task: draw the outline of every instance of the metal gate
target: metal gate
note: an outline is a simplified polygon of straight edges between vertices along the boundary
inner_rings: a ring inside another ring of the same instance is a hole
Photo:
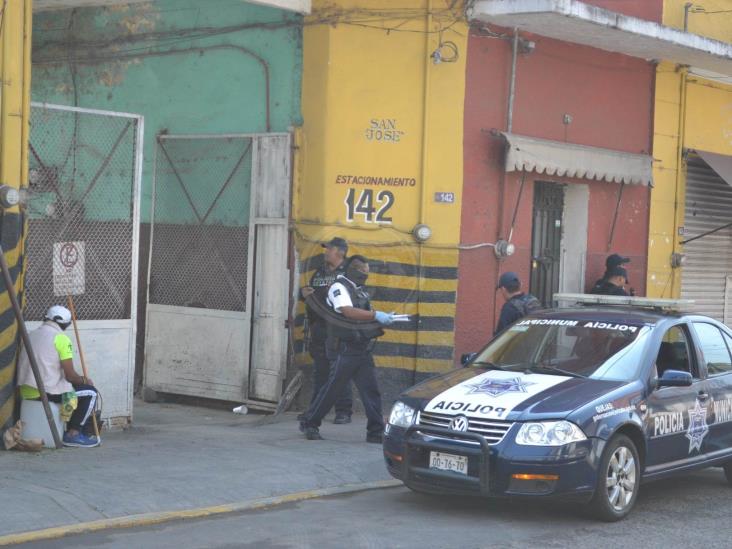
[[[289,134],[207,136],[160,135],[157,142],[153,196],[145,351],[145,387],[156,391],[233,401],[278,400],[286,364],[287,272],[287,223],[289,212],[290,157]]]
[[[563,210],[563,189],[561,185],[543,182],[536,182],[534,189],[532,240],[532,255],[530,292],[540,300],[544,306],[551,306],[553,296],[559,289]]]
[[[40,321],[48,307],[55,303],[66,304],[66,294],[73,295],[84,353],[91,377],[103,396],[103,416],[125,422],[131,418],[136,326],[136,312],[139,229],[139,203],[142,160],[143,118],[138,115],[33,103],[31,115],[26,251],[25,292],[24,306],[26,320]]]
[[[695,300],[693,311],[709,315],[726,324],[730,319],[732,288],[728,288],[729,277],[732,273],[732,228],[726,228],[685,244],[684,249],[687,259],[682,268],[682,298]],[[699,157],[692,155],[688,158],[684,231],[683,239],[689,239],[732,222],[732,188]]]

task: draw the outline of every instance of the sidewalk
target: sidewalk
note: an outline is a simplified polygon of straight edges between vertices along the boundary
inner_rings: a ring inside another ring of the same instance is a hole
[[[126,431],[103,433],[103,446],[95,449],[46,450],[40,454],[0,451],[0,535],[135,514],[189,509],[356,483],[390,479],[383,463],[381,445],[365,443],[365,417],[355,416],[352,425],[332,425],[330,415],[321,429],[324,441],[306,441],[299,432],[294,414],[281,415],[275,423],[266,423],[265,415],[240,416],[230,412],[175,404],[148,404],[136,400],[133,427]]]

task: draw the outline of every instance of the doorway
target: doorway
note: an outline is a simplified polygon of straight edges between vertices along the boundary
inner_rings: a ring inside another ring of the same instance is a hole
[[[551,307],[553,295],[559,290],[560,280],[562,234],[563,230],[564,194],[563,185],[559,184],[537,181],[534,185],[533,216],[530,281],[530,293],[539,299],[544,307]]]
[[[287,259],[291,144],[289,134],[166,135],[157,136],[150,246],[144,382],[147,394],[161,392],[239,402],[266,408],[280,398],[287,360],[287,317],[289,274]]]

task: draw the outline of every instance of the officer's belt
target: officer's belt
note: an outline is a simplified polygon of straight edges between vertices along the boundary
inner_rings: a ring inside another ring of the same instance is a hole
[[[347,319],[342,315],[335,312],[312,294],[304,299],[307,305],[319,316],[327,322],[342,328],[354,330],[365,329],[376,329],[381,328],[381,324],[374,320],[367,320],[369,321]]]

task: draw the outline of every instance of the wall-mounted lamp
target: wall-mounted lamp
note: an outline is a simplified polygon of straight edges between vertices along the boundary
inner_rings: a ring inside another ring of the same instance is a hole
[[[497,258],[503,258],[511,256],[515,251],[515,245],[512,243],[505,240],[498,240],[494,247],[494,252]]]
[[[678,268],[684,265],[686,262],[687,257],[686,254],[675,252],[671,254],[671,268]]]
[[[19,204],[20,202],[20,195],[19,190],[11,186],[7,185],[0,185],[0,205],[4,208],[10,208]]]
[[[536,43],[533,41],[520,38],[518,44],[518,53],[522,54],[527,55],[533,52],[536,47]]]
[[[437,48],[429,55],[434,64],[457,62],[459,56],[458,46],[452,41],[441,41]]]
[[[432,230],[428,225],[424,224],[418,224],[412,229],[412,234],[416,241],[421,243],[427,241],[432,235]]]

